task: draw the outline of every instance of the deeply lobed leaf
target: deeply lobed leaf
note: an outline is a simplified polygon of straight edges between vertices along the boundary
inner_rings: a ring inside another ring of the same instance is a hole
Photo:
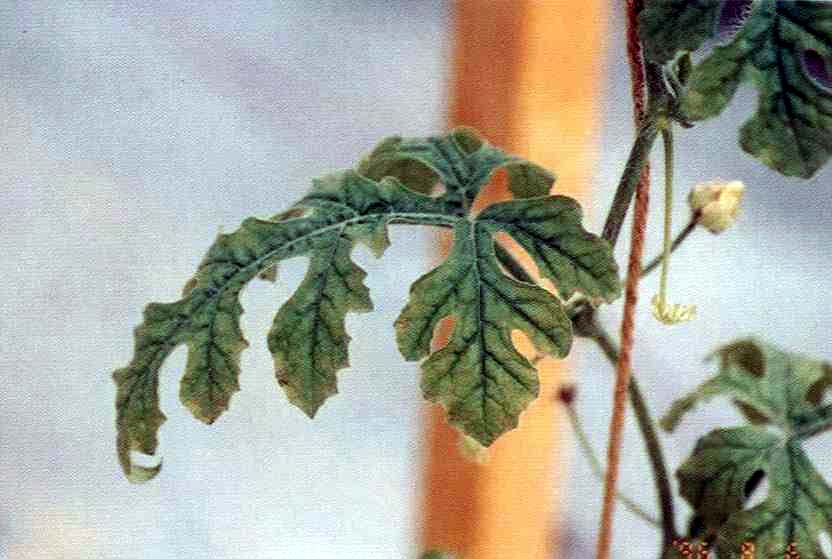
[[[731,397],[742,412],[754,422],[765,422],[772,423],[786,430],[793,430],[817,419],[819,397],[832,379],[832,371],[827,364],[785,352],[771,345],[752,339],[736,341],[720,349],[711,356],[719,360],[719,373],[699,386],[688,395],[675,401],[661,421],[664,428],[671,431],[677,426],[682,417],[699,403],[720,395]]]
[[[542,288],[510,279],[502,273],[496,260],[492,233],[482,223],[458,223],[454,233],[454,247],[446,262],[414,283],[409,302],[396,322],[397,338],[401,352],[407,359],[418,359],[428,354],[434,329],[441,319],[453,315],[456,320],[448,345],[429,356],[423,364],[422,388],[426,399],[443,404],[447,408],[450,422],[487,447],[501,434],[517,425],[519,414],[538,394],[538,382],[535,367],[515,349],[511,336],[512,329],[519,329],[528,335],[540,351],[558,357],[566,356],[571,345],[571,324],[557,299]]]
[[[435,225],[454,229],[456,244],[449,260],[414,284],[410,300],[396,324],[399,347],[408,360],[428,355],[433,331],[440,320],[451,315],[457,319],[449,344],[426,359],[422,386],[427,398],[447,406],[452,421],[481,443],[488,444],[516,424],[519,414],[538,393],[536,369],[513,347],[512,331],[522,330],[542,352],[561,358],[568,352],[573,336],[561,300],[580,292],[593,302],[612,301],[621,291],[609,243],[583,230],[578,203],[561,196],[546,196],[555,178],[542,168],[494,148],[469,129],[459,129],[446,136],[417,140],[387,139],[353,171],[337,173],[315,181],[311,192],[293,207],[269,220],[249,219],[234,233],[219,236],[177,302],[149,305],[137,330],[134,360],[115,373],[119,459],[131,481],[147,481],[161,468],[134,465],[131,452],[156,453],[157,433],[165,418],[158,406],[158,375],[163,363],[176,346],[186,343],[190,349],[179,397],[201,421],[214,422],[227,407],[238,387],[240,354],[248,345],[240,329],[240,291],[256,276],[275,282],[277,262],[297,256],[309,256],[309,266],[303,282],[277,313],[267,341],[274,358],[277,380],[292,402],[311,417],[337,389],[337,372],[349,365],[346,313],[370,311],[372,306],[363,271],[350,259],[355,243],[362,242],[379,257],[389,245],[387,226],[392,223]],[[505,275],[495,257],[495,237],[499,232],[511,235],[529,252],[544,276],[552,280],[560,297]],[[474,218],[468,215],[472,200],[499,167],[507,167],[512,193],[521,200],[493,205]],[[438,179],[446,187],[444,195],[427,196]]]
[[[126,474],[132,481],[143,481],[156,475],[161,467],[147,468],[133,464],[130,454],[134,451],[154,455],[158,444],[157,432],[165,418],[158,404],[158,375],[162,364],[176,346],[185,343],[189,348],[186,370],[181,385],[180,398],[198,419],[211,424],[227,408],[232,394],[239,389],[239,355],[247,345],[238,325],[242,311],[238,296],[248,282],[283,259],[312,253],[313,271],[276,320],[271,343],[280,377],[283,381],[292,401],[311,414],[334,389],[334,373],[347,364],[346,347],[349,337],[338,329],[347,310],[364,310],[371,306],[361,283],[362,274],[347,258],[354,241],[364,242],[380,255],[387,244],[386,226],[392,221],[450,225],[457,221],[445,203],[410,191],[391,178],[377,183],[348,170],[316,181],[313,191],[292,211],[274,220],[247,219],[236,233],[219,236],[178,302],[166,304],[151,303],[145,311],[143,324],[137,328],[133,361],[113,374],[119,391],[116,400],[119,459]],[[317,320],[301,325],[310,336],[330,336],[329,342],[336,353],[326,362],[319,357],[317,364],[322,366],[314,386],[304,370],[289,373],[279,367],[300,361],[298,349],[276,340],[277,333],[301,326],[296,322],[298,311],[314,297],[321,297]],[[325,298],[342,292],[346,287],[348,298],[332,308],[323,308]]]
[[[729,557],[745,542],[750,541],[755,543],[756,557],[760,559],[780,559],[787,556],[790,546],[803,559],[824,559],[828,556],[821,549],[819,538],[821,532],[832,530],[832,489],[817,472],[806,455],[795,442],[779,446],[769,451],[769,496],[763,503],[732,515],[718,533],[717,548],[721,556]]]
[[[444,136],[406,139],[395,137],[384,139],[358,167],[359,173],[377,180],[387,176],[397,178],[414,191],[428,194],[437,182],[441,182],[447,191],[441,197],[456,205],[460,212],[466,212],[477,195],[499,168],[506,168],[509,178],[509,189],[516,198],[528,198],[548,195],[556,177],[543,168],[518,157],[510,155],[491,145],[470,128],[459,128]]]
[[[828,364],[785,352],[755,340],[742,340],[728,345],[716,352],[720,363],[720,372],[688,396],[676,402],[665,420],[666,427],[674,427],[695,403],[720,395],[731,397],[752,423],[767,423],[780,432],[758,425],[713,431],[699,440],[692,455],[677,471],[682,496],[689,502],[706,527],[717,533],[717,548],[720,556],[732,557],[744,542],[753,542],[758,558],[771,559],[784,557],[791,546],[804,558],[817,559],[825,557],[819,545],[820,532],[832,530],[832,489],[816,471],[801,447],[802,440],[828,429],[832,424],[830,407],[821,405],[823,394],[830,385],[830,368]],[[762,475],[768,476],[769,492],[764,502],[750,509],[744,508],[751,491]]]
[[[827,70],[832,59],[832,4],[825,2],[760,0],[755,2],[745,23],[730,43],[718,47],[693,69],[682,104],[682,109],[688,119],[699,120],[717,116],[728,104],[743,81],[751,81],[760,93],[757,112],[740,130],[740,142],[744,150],[784,175],[810,178],[832,155],[832,93],[823,82],[823,75],[814,75],[807,61],[816,58]],[[678,32],[676,41],[655,43],[653,49],[661,52],[660,61],[673,46],[681,48],[699,43],[714,14],[709,10],[691,36]],[[666,7],[680,3],[670,0],[661,0],[658,5]],[[692,14],[696,2],[682,10],[680,14]],[[665,22],[669,30],[679,25],[678,19]],[[658,11],[664,9],[657,6],[651,9]]]
[[[445,405],[450,421],[483,445],[488,446],[501,434],[517,425],[519,414],[538,393],[538,381],[535,369],[514,347],[510,334],[516,329],[524,332],[542,353],[561,358],[568,353],[572,338],[571,325],[560,300],[541,288],[509,278],[501,270],[495,256],[494,235],[501,231],[509,233],[528,250],[544,274],[553,280],[561,296],[567,298],[577,291],[594,298],[613,300],[619,293],[617,271],[609,244],[582,229],[579,207],[569,198],[555,196],[493,204],[470,222],[461,222],[455,229],[453,250],[444,263],[418,280],[412,288],[410,300],[396,323],[398,346],[406,358],[416,360],[428,355],[435,328],[443,318],[453,316],[456,320],[448,345],[429,356],[423,364],[422,388],[426,398]]]

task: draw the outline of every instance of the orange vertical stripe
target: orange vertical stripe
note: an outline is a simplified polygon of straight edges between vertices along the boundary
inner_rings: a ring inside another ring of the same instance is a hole
[[[555,192],[572,196],[586,204],[591,193],[590,183],[597,158],[595,146],[606,13],[604,0],[569,1],[565,0],[459,0],[453,4],[455,10],[454,63],[451,98],[450,125],[465,124],[479,129],[491,142],[556,171]],[[458,552],[464,559],[551,558],[554,553],[556,520],[558,516],[557,496],[566,472],[565,459],[561,458],[563,427],[552,396],[568,372],[563,364],[549,359],[540,362],[541,397],[522,415],[519,428],[503,436],[489,450],[489,459],[484,465],[464,460],[458,450],[458,434],[446,425],[443,411],[434,405],[427,414],[427,452],[422,509],[421,544],[424,548],[440,548]],[[485,193],[490,202],[506,196],[503,184]],[[520,352],[528,353],[531,348],[526,340],[520,340]]]

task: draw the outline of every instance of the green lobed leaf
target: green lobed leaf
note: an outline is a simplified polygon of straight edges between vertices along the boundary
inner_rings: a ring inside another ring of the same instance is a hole
[[[787,430],[795,429],[817,418],[817,405],[823,388],[830,383],[832,372],[828,364],[785,352],[771,345],[752,339],[747,339],[732,343],[716,351],[710,358],[717,358],[719,362],[719,373],[699,386],[688,395],[675,401],[661,421],[662,427],[671,432],[684,416],[699,403],[720,395],[731,397],[743,413],[754,422],[768,422]]]
[[[481,138],[476,131],[468,128],[458,128],[445,136],[411,139],[393,137],[385,139],[358,165],[358,173],[377,180],[387,176],[395,177],[412,190],[423,193],[429,193],[437,182],[441,182],[447,191],[441,197],[455,204],[461,212],[467,211],[476,196],[498,169],[505,167],[508,174],[510,191],[516,198],[528,198],[548,195],[555,178],[551,173],[539,166],[518,157],[507,154]]]
[[[237,232],[220,236],[209,250],[193,279],[187,284],[180,301],[165,304],[153,303],[145,310],[143,323],[137,328],[134,356],[128,365],[113,374],[118,389],[116,402],[119,460],[130,481],[146,481],[158,473],[160,466],[148,468],[132,464],[131,451],[154,455],[158,444],[157,431],[165,419],[158,402],[158,374],[163,363],[176,346],[186,343],[189,347],[186,370],[181,383],[180,398],[198,419],[211,424],[227,408],[232,394],[238,390],[240,352],[248,345],[240,330],[239,322],[242,311],[238,297],[246,284],[281,260],[312,253],[315,270],[326,268],[325,251],[339,249],[329,274],[347,271],[351,297],[344,307],[320,314],[328,320],[334,320],[347,310],[359,310],[369,306],[360,284],[361,273],[344,263],[346,246],[358,241],[365,243],[379,255],[387,245],[386,226],[392,222],[450,225],[459,220],[447,203],[412,192],[393,179],[375,182],[349,171],[328,176],[315,182],[313,191],[292,210],[277,220],[247,219]],[[320,386],[313,387],[308,379],[301,390],[297,381],[287,383],[291,399],[308,412],[320,405],[319,401],[333,390],[333,372],[347,363],[345,357],[330,360],[327,371],[316,377]],[[292,321],[294,313],[315,289],[315,280],[307,278],[300,294],[289,301],[287,311],[279,315],[273,331],[286,331],[285,321]],[[291,362],[294,357],[280,342],[272,341],[277,364]],[[348,339],[344,333],[334,344],[343,350]],[[331,283],[325,293],[337,288]]]
[[[350,260],[353,243],[340,236],[314,250],[306,276],[296,292],[278,312],[268,338],[269,349],[274,357],[277,379],[292,402],[312,417],[327,398],[337,392],[336,371],[349,366],[347,346],[350,338],[345,329],[345,316],[348,311],[365,312],[372,310],[368,288],[362,283],[366,273]]]
[[[512,330],[524,331],[541,352],[561,358],[568,353],[572,340],[571,324],[559,299],[537,286],[520,282],[505,276],[495,257],[495,234],[505,231],[530,252],[544,275],[552,279],[563,300],[578,291],[594,299],[611,301],[620,294],[617,268],[608,243],[582,229],[580,208],[574,200],[559,195],[493,204],[483,211],[472,222],[462,221],[455,228],[453,249],[444,263],[418,280],[411,290],[411,298],[396,323],[398,346],[406,359],[417,360],[429,355],[435,328],[443,318],[453,316],[456,322],[448,344],[428,357],[423,364],[422,388],[425,397],[446,406],[451,422],[482,445],[488,446],[501,434],[517,425],[519,414],[537,396],[538,381],[535,369],[515,348],[511,338]]]
[[[409,360],[427,356],[434,328],[444,316],[458,319],[449,344],[425,360],[423,390],[428,398],[446,405],[452,421],[485,445],[516,424],[520,412],[537,393],[537,377],[533,366],[514,348],[511,331],[522,330],[542,352],[563,357],[571,345],[571,325],[559,298],[539,287],[506,277],[494,256],[496,233],[512,234],[535,258],[543,274],[552,279],[562,299],[580,291],[595,302],[612,300],[620,293],[617,271],[608,243],[582,229],[580,207],[565,197],[545,197],[554,179],[547,171],[490,146],[471,130],[461,128],[444,137],[421,140],[388,139],[360,164],[359,171],[337,173],[315,181],[311,192],[292,208],[267,220],[249,219],[234,233],[219,236],[177,302],[147,306],[144,323],[137,328],[134,360],[113,374],[118,387],[117,408],[118,450],[123,469],[131,481],[145,481],[155,476],[161,468],[134,465],[131,452],[156,453],[158,430],[165,419],[158,402],[158,377],[162,364],[177,345],[186,344],[190,350],[179,396],[197,418],[209,423],[217,419],[239,387],[239,358],[247,344],[240,329],[240,292],[255,276],[275,281],[278,261],[302,255],[310,256],[306,278],[276,315],[268,340],[278,379],[292,402],[312,417],[328,396],[337,392],[337,371],[349,365],[346,313],[369,311],[372,307],[362,270],[349,257],[356,242],[362,242],[379,257],[389,245],[387,226],[392,223],[453,226],[457,243],[451,258],[413,286],[411,300],[397,322],[398,345]],[[530,198],[489,207],[474,220],[466,215],[476,194],[498,167],[506,167],[514,196]],[[445,186],[446,194],[434,197],[426,196],[438,178]]]
[[[823,559],[827,557],[820,547],[819,535],[823,532],[832,530],[832,489],[817,472],[806,455],[795,442],[775,447],[770,451],[769,478],[769,496],[764,502],[750,509],[743,510],[733,515],[717,534],[717,550],[721,556],[729,557],[738,550],[743,542],[754,542],[756,557],[760,559],[777,559],[794,556],[786,554],[791,548],[803,559]]]
[[[730,43],[718,47],[693,69],[682,104],[682,111],[690,120],[701,120],[718,115],[727,105],[742,82],[749,81],[759,90],[759,102],[756,114],[740,130],[740,142],[744,150],[784,175],[809,178],[827,161],[832,151],[832,93],[808,73],[804,59],[808,52],[821,59],[827,67],[832,56],[832,4],[826,2],[757,0],[746,22]]]
[[[528,252],[538,265],[541,275],[551,280],[562,299],[567,300],[577,291],[595,301],[612,302],[620,296],[621,290],[617,264],[614,259],[611,247],[607,241],[584,230],[582,226],[582,212],[579,204],[573,199],[563,196],[511,201],[490,206],[478,216],[478,221],[487,224],[492,231],[502,230],[506,232]]]
[[[708,528],[716,528],[722,525],[730,515],[742,509],[748,497],[747,487],[757,473],[767,471],[770,454],[775,448],[780,438],[760,427],[750,426],[737,428],[715,430],[699,440],[692,454],[677,471],[681,494],[689,503]]]
[[[676,402],[666,421],[672,428],[696,402],[720,395],[731,397],[752,423],[767,423],[768,427],[758,425],[713,431],[700,439],[692,455],[677,471],[681,493],[709,529],[716,531],[719,556],[733,556],[744,542],[754,542],[756,557],[764,559],[782,558],[791,549],[808,559],[825,558],[819,543],[820,532],[832,530],[832,489],[815,470],[801,447],[802,441],[828,429],[832,423],[831,407],[822,405],[823,395],[830,385],[830,365],[786,352],[755,340],[740,340],[716,351],[720,364],[720,372],[692,394]],[[749,494],[749,488],[761,474],[768,477],[769,490],[765,500],[753,508],[743,509]]]
[[[639,15],[639,33],[646,58],[656,63],[663,64],[673,59],[679,51],[695,51],[707,40],[715,35],[723,3],[723,0],[652,0],[647,2]]]
[[[501,270],[494,254],[494,226],[479,220],[470,223],[461,221],[454,229],[454,248],[444,263],[421,278],[413,285],[409,302],[396,322],[397,340],[401,352],[409,360],[420,359],[429,353],[433,333],[439,321],[448,316],[456,318],[453,331],[446,346],[430,355],[423,363],[422,390],[427,399],[442,404],[448,411],[450,422],[487,447],[501,434],[517,425],[519,414],[538,393],[538,380],[534,366],[515,349],[511,336],[513,329],[522,330],[541,352],[563,358],[568,352],[572,342],[571,324],[557,298],[541,288],[509,278]]]

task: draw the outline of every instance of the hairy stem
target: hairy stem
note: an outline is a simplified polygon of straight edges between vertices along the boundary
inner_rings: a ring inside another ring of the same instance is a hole
[[[646,161],[655,138],[655,114],[645,109],[646,85],[652,91],[656,91],[655,75],[651,75],[653,83],[647,84],[641,47],[638,35],[638,16],[643,6],[642,0],[627,0],[627,53],[631,74],[632,94],[636,124],[639,128],[639,139],[644,129],[653,130],[650,141],[637,172],[627,166],[633,177],[623,176],[604,231],[604,236],[614,245],[617,240],[631,196],[628,190],[632,184],[636,197],[626,284],[624,310],[621,326],[621,347],[617,361],[612,413],[610,423],[603,505],[596,554],[597,559],[609,559],[611,553],[616,489],[618,478],[628,391],[632,374],[631,359],[635,336],[635,313],[638,297],[638,286],[642,265],[642,256],[648,213],[649,191],[649,166]],[[667,541],[665,532],[664,550],[673,540]]]
[[[589,464],[594,474],[599,481],[603,481],[605,474],[604,469],[592,446],[576,411],[572,405],[565,405],[566,411],[580,448]],[[659,521],[632,499],[628,497],[619,491],[616,495],[619,501],[633,513],[641,518],[653,526],[660,527]]]
[[[614,248],[619,238],[621,229],[628,211],[643,170],[647,167],[649,156],[659,132],[657,120],[651,111],[644,119],[639,127],[636,139],[632,147],[623,173],[620,180],[602,232],[602,237],[608,240]]]

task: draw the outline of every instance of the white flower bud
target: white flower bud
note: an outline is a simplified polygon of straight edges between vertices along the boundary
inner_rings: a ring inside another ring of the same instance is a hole
[[[689,196],[689,204],[694,213],[699,213],[699,223],[709,231],[715,234],[721,233],[731,226],[736,218],[745,187],[741,181],[732,181],[728,182],[717,181],[697,185],[691,192]]]

